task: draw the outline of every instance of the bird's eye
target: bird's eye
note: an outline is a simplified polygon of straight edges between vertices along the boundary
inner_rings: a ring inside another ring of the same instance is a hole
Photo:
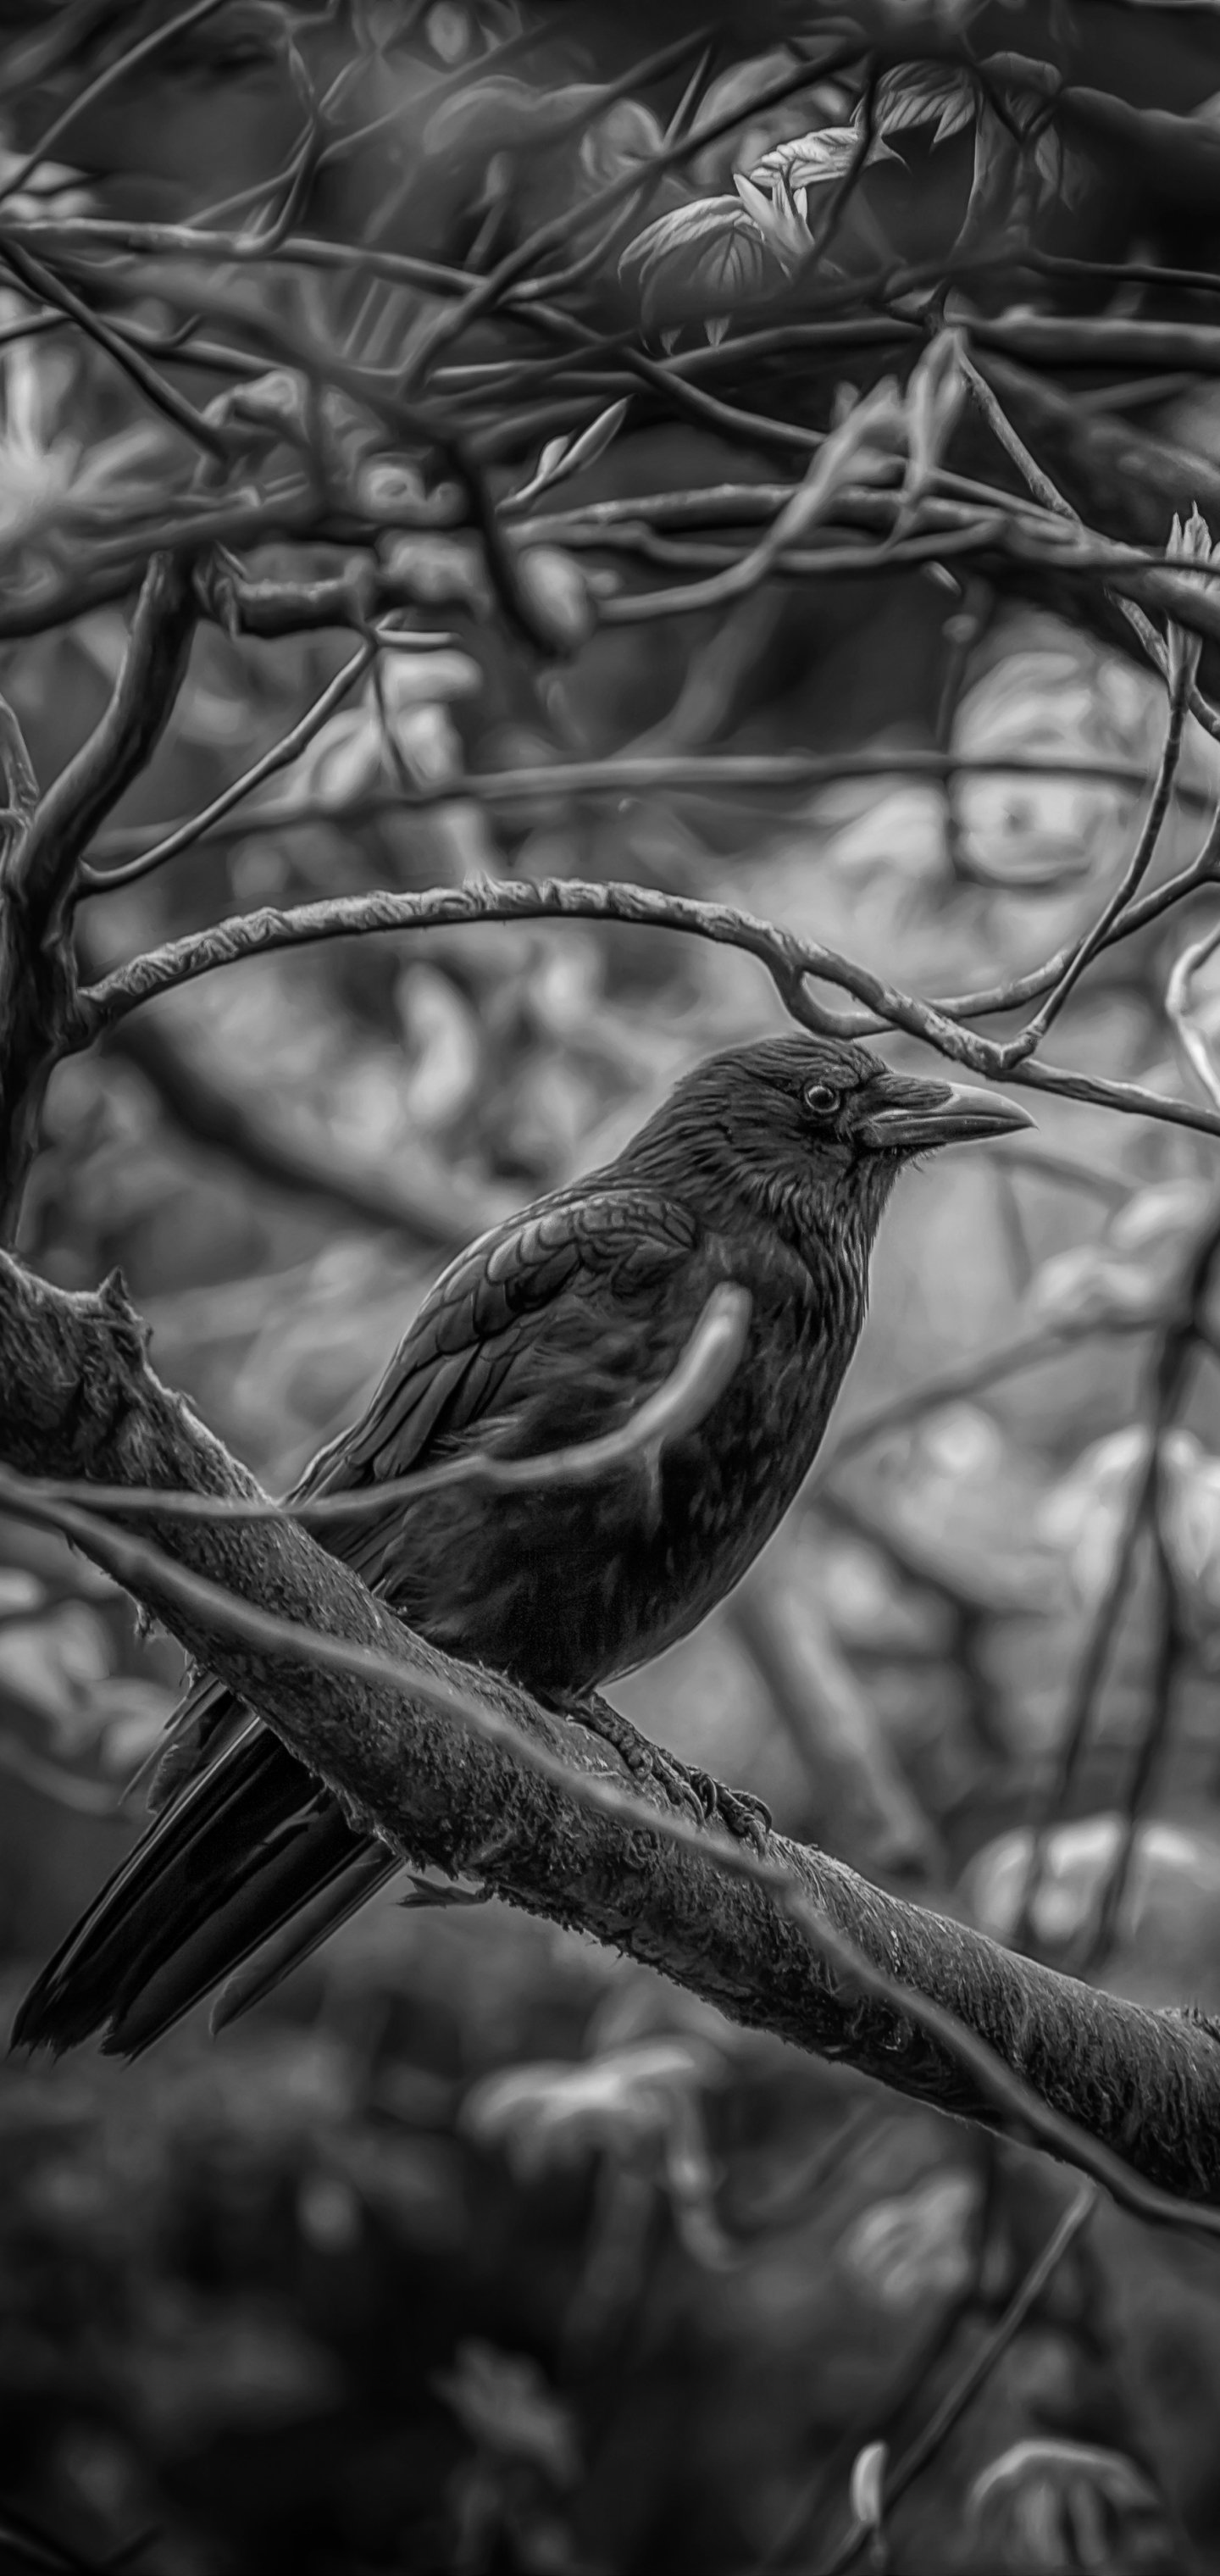
[[[826,1082],[813,1081],[805,1086],[804,1099],[806,1106],[815,1113],[822,1114],[831,1110],[837,1105],[839,1094],[835,1086]]]

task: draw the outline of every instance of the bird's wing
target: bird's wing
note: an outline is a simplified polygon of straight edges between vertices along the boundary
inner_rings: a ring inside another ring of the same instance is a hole
[[[45,1969],[22,2007],[16,2035],[22,2043],[68,2046],[104,2026],[109,2049],[132,2054],[172,2025],[202,1995],[237,1970],[242,1981],[220,2008],[225,2019],[268,1990],[399,1866],[395,1853],[347,1823],[337,1803],[225,1687],[202,1677],[172,1725],[150,1801],[157,1820]],[[403,1475],[454,1442],[535,1452],[598,1432],[642,1400],[679,1356],[664,1287],[698,1246],[696,1222],[679,1205],[637,1190],[593,1187],[557,1198],[486,1236],[449,1269],[426,1300],[362,1418],[314,1461],[293,1498],[351,1491]],[[325,1528],[325,1544],[376,1582],[397,1508],[387,1503],[385,1516]]]
[[[394,1353],[364,1413],[316,1455],[286,1499],[311,1500],[376,1486],[422,1468],[442,1445],[503,1445],[505,1423],[511,1414],[518,1455],[595,1435],[650,1392],[679,1356],[659,1328],[658,1289],[692,1252],[699,1237],[695,1221],[680,1203],[642,1189],[584,1187],[507,1219],[459,1255],[435,1284]],[[148,1765],[153,1810],[161,1809],[244,1724],[244,1712],[231,1693],[204,1674],[181,1704]],[[376,1589],[385,1558],[386,1532],[381,1515],[319,1526],[318,1540]]]
[[[553,1413],[562,1439],[594,1436],[626,1402],[639,1402],[675,1361],[657,1294],[698,1243],[698,1225],[683,1206],[653,1193],[621,1189],[566,1194],[486,1235],[455,1262],[433,1289],[391,1360],[363,1416],[311,1462],[292,1499],[319,1497],[399,1478],[451,1444],[467,1447],[480,1425],[501,1448],[510,1415],[514,1425],[513,1448],[523,1454],[548,1446],[547,1412]],[[347,1561],[359,1566],[361,1522],[324,1536]]]

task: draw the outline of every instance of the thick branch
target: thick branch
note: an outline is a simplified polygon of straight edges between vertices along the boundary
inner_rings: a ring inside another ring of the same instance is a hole
[[[827,1918],[829,1945],[844,1934],[879,1969],[913,1989],[910,2015],[885,1996],[841,1989],[779,1893],[721,1868],[715,1845],[661,1821],[655,1838],[641,1826],[639,1803],[592,1806],[580,1788],[610,1781],[601,1752],[506,1684],[429,1650],[297,1526],[281,1521],[221,1525],[150,1517],[149,1534],[176,1563],[272,1613],[378,1653],[362,1673],[336,1673],[329,1661],[237,1637],[204,1595],[185,1601],[148,1573],[132,1585],[190,1651],[251,1702],[354,1809],[414,1860],[476,1875],[507,1900],[582,1929],[658,1968],[738,2019],[870,2072],[896,2088],[968,2117],[994,2117],[987,2090],[960,2064],[944,2035],[913,2022],[919,1994],[954,2013],[1049,2103],[1158,2187],[1204,2203],[1220,2203],[1220,2049],[1203,2021],[1126,2004],[1005,1951],[965,1928],[891,1899],[820,1855],[773,1837],[771,1861],[797,1878]],[[142,1330],[117,1281],[95,1296],[57,1292],[0,1256],[0,1457],[18,1472],[250,1496],[251,1479],[147,1367]],[[547,1764],[545,1777],[514,1749],[508,1727]],[[384,1656],[402,1670],[401,1690],[382,1679]],[[482,1712],[495,1735],[470,1724]]]
[[[149,563],[118,682],[99,724],[44,796],[14,865],[10,886],[43,936],[71,899],[78,860],[98,826],[147,763],[172,710],[184,676],[197,610],[189,565],[173,556],[157,555]]]
[[[181,685],[196,614],[188,571],[173,558],[161,556],[149,565],[117,685],[95,731],[29,815],[34,782],[21,771],[15,795],[23,828],[0,853],[0,1242],[15,1236],[25,1179],[37,1146],[39,1119],[47,1082],[58,1060],[84,1041],[77,1017],[77,983],[69,916],[80,883],[78,860],[92,833],[150,756]],[[11,784],[14,754],[10,741],[5,758]]]

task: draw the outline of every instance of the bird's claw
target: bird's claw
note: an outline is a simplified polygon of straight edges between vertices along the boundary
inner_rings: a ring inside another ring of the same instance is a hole
[[[686,1778],[694,1785],[703,1805],[704,1818],[707,1823],[721,1826],[734,1838],[749,1843],[760,1854],[765,1851],[773,1820],[766,1803],[751,1792],[730,1788],[704,1771],[686,1771]]]
[[[674,1806],[686,1809],[700,1825],[719,1827],[762,1852],[772,1822],[769,1809],[752,1793],[731,1789],[707,1773],[685,1763],[641,1733],[630,1720],[595,1694],[567,1704],[566,1712],[615,1749],[633,1778],[659,1787]]]

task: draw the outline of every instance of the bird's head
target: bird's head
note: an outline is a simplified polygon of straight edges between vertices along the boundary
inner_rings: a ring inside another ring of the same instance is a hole
[[[799,1237],[851,1228],[869,1243],[901,1166],[942,1145],[978,1142],[1033,1125],[1027,1113],[998,1093],[893,1071],[856,1043],[797,1034],[735,1048],[707,1059],[684,1077],[629,1150],[646,1163],[659,1157],[683,1195],[701,1195],[704,1176],[721,1204],[724,1188]]]

